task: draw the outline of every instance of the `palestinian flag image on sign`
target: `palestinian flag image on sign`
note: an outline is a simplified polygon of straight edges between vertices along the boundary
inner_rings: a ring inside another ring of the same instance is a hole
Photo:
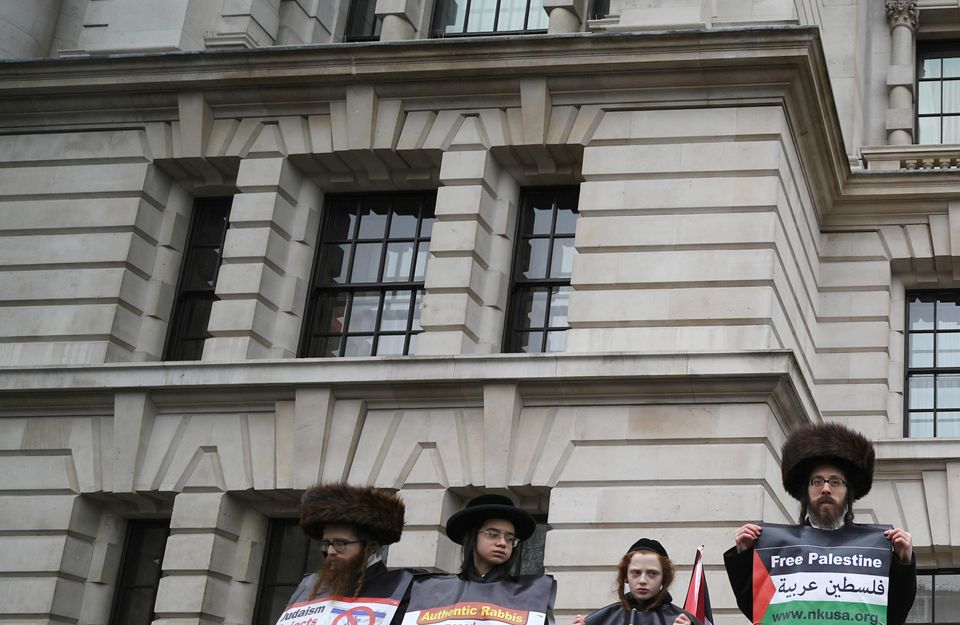
[[[755,546],[753,568],[753,622],[758,625],[886,625],[891,547],[882,532],[890,526],[846,526],[835,531],[821,530],[807,526],[765,524]]]

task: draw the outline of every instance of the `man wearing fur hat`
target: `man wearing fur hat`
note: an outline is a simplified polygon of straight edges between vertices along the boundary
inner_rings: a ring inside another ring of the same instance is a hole
[[[782,449],[782,481],[787,492],[801,503],[799,523],[824,530],[836,530],[853,523],[853,502],[869,493],[872,485],[875,454],[872,443],[862,435],[839,424],[822,423],[801,427],[790,434]],[[889,573],[888,625],[904,625],[916,594],[916,567],[911,534],[902,529],[894,528],[883,533],[891,545],[893,556]],[[735,534],[735,546],[724,554],[725,567],[740,610],[752,620],[753,601],[752,572],[754,546],[762,530],[760,525],[749,523],[739,527]]]
[[[379,552],[380,547],[397,542],[400,538],[404,522],[405,505],[397,495],[381,489],[351,486],[346,484],[316,484],[304,493],[301,503],[300,526],[306,534],[317,541],[325,556],[319,571],[304,578],[292,596],[288,606],[325,597],[344,598],[362,602],[364,598],[381,598],[395,601],[398,607],[392,621],[398,623],[402,618],[412,576],[408,570],[387,571]]]

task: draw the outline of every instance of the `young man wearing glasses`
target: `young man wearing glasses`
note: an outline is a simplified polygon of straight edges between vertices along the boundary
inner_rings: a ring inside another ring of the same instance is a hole
[[[782,448],[782,481],[787,492],[801,503],[799,522],[823,530],[838,530],[853,523],[853,502],[868,493],[872,485],[875,454],[872,443],[862,435],[839,424],[825,423],[800,428],[792,432]],[[891,545],[893,556],[889,573],[888,625],[904,625],[916,594],[916,562],[910,533],[899,528],[883,531]],[[741,611],[752,620],[753,601],[752,570],[754,558],[754,546],[762,530],[761,525],[749,523],[738,528],[735,534],[735,546],[723,555],[729,579]]]
[[[401,621],[413,575],[407,570],[388,571],[380,555],[380,547],[397,542],[400,538],[404,522],[405,505],[396,494],[380,489],[339,484],[317,484],[307,490],[302,498],[300,524],[306,534],[317,541],[325,557],[318,571],[304,578],[292,596],[287,608],[306,602],[315,602],[328,598],[332,600],[350,599],[354,609],[363,609],[362,603],[367,600],[378,604],[374,612],[384,613],[380,603],[397,606],[390,618],[378,619],[376,625],[387,625]],[[347,617],[346,623],[355,622]]]

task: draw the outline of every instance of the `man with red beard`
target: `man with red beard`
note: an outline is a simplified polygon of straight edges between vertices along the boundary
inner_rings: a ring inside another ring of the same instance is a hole
[[[872,443],[862,435],[839,424],[824,423],[802,427],[792,432],[782,448],[782,482],[787,492],[801,503],[799,522],[823,530],[837,530],[854,522],[853,502],[868,493],[872,486],[875,455]],[[884,531],[884,536],[890,541],[893,554],[889,575],[888,616],[887,625],[903,625],[916,596],[916,567],[911,534],[899,528]],[[735,534],[735,546],[724,554],[725,567],[740,610],[752,621],[753,602],[752,569],[754,558],[754,546],[762,530],[761,525],[749,523],[738,528]]]
[[[363,621],[361,625],[388,625],[402,620],[413,574],[407,570],[388,571],[380,554],[380,547],[399,541],[403,527],[405,508],[403,501],[396,495],[386,490],[342,484],[317,484],[306,491],[302,497],[300,524],[305,534],[316,540],[325,556],[319,570],[303,579],[288,603],[287,613],[293,609],[310,610],[306,606],[313,605],[316,610],[324,600],[337,602],[328,609],[331,614],[357,610],[357,614],[377,614],[376,623]],[[344,623],[354,623],[357,618],[347,618]]]

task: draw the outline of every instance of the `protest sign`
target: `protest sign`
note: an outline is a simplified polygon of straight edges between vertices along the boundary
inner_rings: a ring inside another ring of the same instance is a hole
[[[288,606],[278,619],[277,625],[389,625],[399,605],[399,601],[387,598],[375,598],[363,597],[351,598],[336,596],[320,597],[313,600],[301,602]]]
[[[821,530],[807,526],[765,524],[755,546],[753,568],[753,622],[757,625],[886,625],[889,575],[892,554],[890,544],[882,534],[889,527],[849,525],[837,530]]]
[[[556,584],[551,576],[522,576],[516,581],[508,580],[486,583],[469,582],[453,575],[422,576],[414,580],[409,604],[402,625],[474,625],[484,623],[488,625],[544,625],[547,614],[552,608]]]

